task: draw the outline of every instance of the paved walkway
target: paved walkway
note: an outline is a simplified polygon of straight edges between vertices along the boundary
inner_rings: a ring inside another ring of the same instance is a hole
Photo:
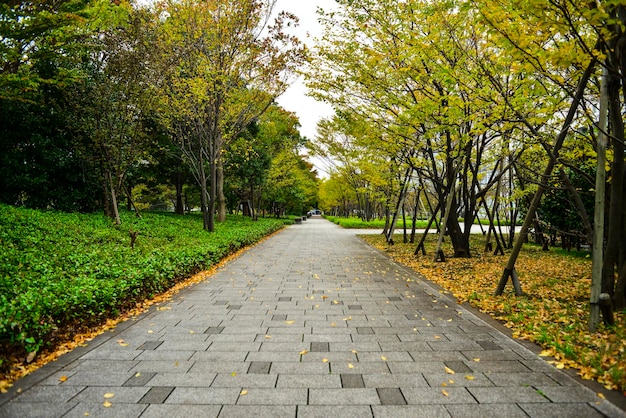
[[[421,280],[415,273],[397,265],[355,237],[353,232],[340,228],[318,217],[287,228],[234,260],[204,282],[185,290],[171,301],[101,336],[16,383],[12,393],[0,397],[0,417],[260,417],[571,417],[625,416],[624,412],[529,351]]]

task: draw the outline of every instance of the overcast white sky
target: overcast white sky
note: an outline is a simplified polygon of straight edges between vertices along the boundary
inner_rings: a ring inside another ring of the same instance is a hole
[[[278,103],[285,109],[296,113],[300,121],[301,127],[301,134],[311,140],[315,138],[316,128],[317,122],[322,118],[331,116],[333,112],[332,108],[326,104],[318,102],[310,97],[306,96],[306,88],[301,77],[291,86],[285,94],[278,98]],[[317,21],[318,17],[316,13],[317,8],[320,7],[326,11],[334,8],[336,4],[334,0],[278,0],[275,9],[278,11],[288,11],[299,17],[299,27],[295,29],[293,33],[310,47],[313,45],[313,37],[317,37],[321,36],[321,28]]]

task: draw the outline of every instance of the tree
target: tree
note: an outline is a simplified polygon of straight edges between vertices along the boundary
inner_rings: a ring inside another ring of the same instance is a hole
[[[214,211],[218,208],[218,220],[225,221],[226,201],[223,191],[224,171],[224,152],[252,122],[262,115],[287,86],[287,81],[304,59],[304,50],[297,39],[285,33],[283,28],[296,22],[295,17],[282,11],[272,24],[268,23],[276,1],[242,0],[230,2],[185,0],[180,2],[167,1],[159,4],[158,14],[164,16],[162,45],[167,79],[163,86],[163,102],[166,108],[162,113],[175,141],[181,149],[184,161],[189,165],[200,187],[205,216],[204,229],[214,231]]]
[[[144,9],[130,11],[114,27],[100,32],[86,62],[86,78],[68,93],[74,98],[77,111],[76,118],[87,139],[87,145],[84,151],[97,167],[103,193],[104,212],[120,224],[118,201],[125,195],[132,201],[130,190],[126,181],[130,172],[142,162],[149,160],[148,149],[149,136],[147,131],[149,115],[154,107],[155,96],[151,81],[156,75],[152,72],[154,31],[151,13]]]
[[[0,3],[0,100],[2,107],[2,142],[0,155],[2,171],[2,200],[8,203],[34,207],[91,211],[98,199],[94,193],[96,180],[91,163],[81,155],[81,133],[76,125],[73,104],[65,94],[86,78],[85,68],[81,64],[94,46],[93,41],[102,29],[118,23],[128,10],[128,4],[116,5],[109,1],[65,0],[66,1],[8,2]]]

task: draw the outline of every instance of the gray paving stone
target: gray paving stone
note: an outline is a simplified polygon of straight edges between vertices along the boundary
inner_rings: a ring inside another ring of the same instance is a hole
[[[206,362],[240,362],[244,361],[248,353],[243,351],[239,352],[231,352],[209,351],[195,351],[189,359],[189,360],[195,362],[195,361]]]
[[[370,406],[355,405],[347,406],[324,406],[322,405],[308,406],[298,405],[297,416],[299,418],[326,418],[336,416],[334,417],[349,418],[365,418],[373,416]]]
[[[84,418],[85,416],[103,418],[134,418],[140,416],[147,407],[145,404],[139,404],[117,403],[111,402],[111,406],[105,407],[101,401],[97,403],[80,403],[65,415],[62,417],[73,418]]]
[[[211,385],[211,387],[228,387],[251,388],[275,388],[278,375],[262,374],[218,374]]]
[[[363,375],[359,374],[347,374],[345,373],[340,375],[341,379],[341,388],[365,388],[365,384],[363,379]]]
[[[174,389],[173,387],[151,387],[149,391],[139,400],[139,403],[150,404],[160,404],[164,403]]]
[[[296,406],[283,405],[275,406],[243,405],[225,405],[222,409],[219,418],[248,418],[253,416],[260,418],[292,418],[296,416]]]
[[[151,389],[147,387],[88,387],[72,398],[72,400],[81,403],[102,403],[107,400],[113,403],[123,403],[127,404],[132,403],[136,403]],[[105,399],[105,394],[112,397],[106,398]]]
[[[40,418],[58,417],[65,416],[65,414],[76,406],[76,402],[54,403],[48,403],[44,404],[40,403],[14,402],[10,402],[10,403],[0,406],[0,417],[5,418],[15,418],[19,417]]]
[[[367,374],[362,376],[366,387],[371,388],[395,388],[428,387],[429,383],[424,378],[421,374]]]
[[[61,403],[66,402],[75,397],[79,393],[85,389],[81,386],[44,386],[42,387],[28,390],[21,394],[20,397],[15,400],[15,402],[32,403]]]
[[[255,374],[268,374],[272,364],[271,362],[261,362],[254,361],[249,364],[248,373]]]
[[[532,386],[536,387],[541,386],[552,386],[556,387],[558,391],[563,391],[562,386],[545,374],[536,372],[514,372],[510,373],[485,373],[485,376],[497,386]],[[565,396],[571,396],[570,394]]]
[[[303,388],[296,389],[280,388],[274,388],[270,389],[266,388],[250,388],[246,394],[240,394],[237,404],[242,405],[300,405],[307,404],[307,389]]]
[[[187,372],[194,373],[246,373],[249,367],[249,363],[235,362],[220,362],[200,361],[196,361],[193,365]],[[183,372],[180,370],[176,371],[173,371],[178,373]]]
[[[383,352],[379,351],[375,352],[361,351],[357,351],[357,355],[359,362],[376,362],[385,361],[404,362],[412,362],[413,359],[408,352],[404,352],[386,351]]]
[[[276,386],[278,388],[341,388],[342,386],[340,376],[336,374],[322,374],[300,375],[293,375],[283,374],[279,376]]]
[[[572,417],[581,418],[598,418],[605,417],[605,415],[592,408],[592,407],[585,403],[550,404],[528,403],[521,403],[519,407],[532,417],[568,418]]]
[[[139,372],[166,372],[183,373],[188,371],[196,362],[191,361],[163,360],[148,360],[144,361],[139,361],[137,365],[130,371],[134,373]]]
[[[150,405],[142,414],[140,418],[217,418],[222,408],[222,405],[179,405],[157,404]]]
[[[537,390],[531,387],[526,387],[496,387],[492,388],[474,387],[468,388],[468,389],[477,401],[482,404],[489,403],[539,403],[548,402],[550,401]]]
[[[101,371],[91,371],[87,372],[81,371],[68,376],[67,381],[63,383],[63,386],[121,386],[130,378],[136,374],[136,372],[108,372],[104,373]]]
[[[585,387],[580,386],[572,387],[563,387],[551,385],[549,386],[544,386],[541,382],[537,382],[532,385],[546,397],[555,403],[564,403],[571,402],[572,399],[576,399],[579,402],[596,402],[600,399],[596,393]]]
[[[417,417],[424,418],[448,418],[451,416],[442,405],[386,405],[382,406],[372,406],[373,413],[375,418],[413,418]]]
[[[181,361],[189,361],[196,352],[191,350],[181,351],[150,350],[149,351],[145,351],[136,358],[136,360],[145,361],[156,361],[160,360]]]
[[[313,352],[326,352],[330,351],[328,342],[311,342],[310,345],[310,351]]]
[[[515,360],[519,361],[523,359],[516,353],[512,351],[506,350],[494,350],[490,351],[462,351],[462,353],[468,360],[472,360],[478,357],[482,361],[504,361]]]
[[[181,387],[176,387],[165,402],[171,404],[207,405],[220,405],[235,404],[239,395],[240,389],[238,388],[211,388]]]
[[[303,375],[326,374],[330,373],[330,363],[313,363],[291,362],[277,362],[272,364],[270,371],[271,373],[280,375],[284,374],[291,375]]]
[[[448,386],[444,387],[427,388],[402,388],[403,394],[408,404],[440,404],[444,405],[453,404],[469,404],[476,403],[476,401],[466,388],[452,387]]]
[[[509,403],[505,403],[501,404],[470,404],[446,405],[447,410],[453,418],[510,418],[527,418],[528,416],[518,405]],[[530,415],[533,416],[543,416],[541,415]]]
[[[404,397],[400,388],[377,388],[377,392],[380,399],[380,403],[383,405],[406,405],[407,403]]]
[[[304,350],[308,350],[310,347],[310,343],[300,342],[289,343],[267,342],[262,342],[260,348],[260,352],[296,352],[298,353]]]
[[[215,373],[206,373],[157,373],[147,382],[146,386],[165,387],[210,387],[217,374]]]
[[[255,352],[249,352],[246,357],[246,361],[251,362],[299,362],[302,356],[299,354],[301,350],[299,351],[292,350],[294,351],[282,352],[275,351]]]
[[[146,341],[136,349],[141,350],[154,350],[158,348],[162,343],[163,345],[163,341]]]
[[[481,360],[476,362],[471,362],[471,369],[475,372],[493,373],[502,372],[512,373],[523,372],[528,372],[529,370],[526,366],[519,361],[485,361]]]
[[[309,389],[309,405],[377,405],[381,403],[377,393],[376,389],[364,388],[358,388],[354,389],[348,388],[343,389]]]

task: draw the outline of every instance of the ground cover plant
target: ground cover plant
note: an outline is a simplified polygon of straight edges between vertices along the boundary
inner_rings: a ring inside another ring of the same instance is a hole
[[[345,228],[358,229],[374,229],[378,228],[383,229],[385,226],[385,219],[374,219],[369,221],[365,221],[360,218],[354,217],[349,218],[324,215],[324,217],[330,221]],[[428,222],[419,219],[416,223],[416,228],[421,229],[426,227]],[[412,227],[412,221],[407,218],[406,227],[409,234]],[[396,229],[400,229],[405,226],[400,218],[396,225]]]
[[[245,246],[255,242],[284,225],[285,220],[262,218],[255,222],[246,217],[231,216],[225,224],[217,224],[215,233],[204,232],[202,216],[196,214],[181,216],[165,213],[144,213],[140,219],[130,212],[122,213],[122,224],[116,227],[111,219],[99,214],[82,214],[39,211],[0,205],[0,372],[0,382],[10,368],[27,357],[33,358],[38,351],[52,348],[60,341],[116,316],[140,302],[168,289],[177,282],[216,263],[224,257]],[[131,247],[132,235],[136,237]]]
[[[465,302],[501,321],[511,330],[514,338],[529,340],[544,347],[541,355],[555,358],[551,361],[558,368],[575,368],[583,379],[595,379],[609,389],[618,390],[626,394],[626,316],[623,311],[616,313],[616,325],[611,327],[600,326],[597,332],[591,334],[588,330],[589,299],[591,278],[591,260],[585,252],[567,252],[560,250],[541,251],[541,247],[529,244],[524,247],[516,263],[525,296],[516,297],[509,283],[504,296],[492,296],[506,261],[505,257],[484,253],[473,252],[472,258],[446,258],[447,262],[433,262],[433,255],[437,240],[434,234],[426,240],[427,256],[414,256],[415,244],[403,244],[401,239],[396,240],[397,244],[389,246],[382,235],[361,236],[368,243],[385,252],[395,260],[412,268],[456,297],[459,302]],[[484,237],[472,236],[472,248],[484,248]],[[452,253],[451,245],[445,242],[444,251],[447,255]]]

